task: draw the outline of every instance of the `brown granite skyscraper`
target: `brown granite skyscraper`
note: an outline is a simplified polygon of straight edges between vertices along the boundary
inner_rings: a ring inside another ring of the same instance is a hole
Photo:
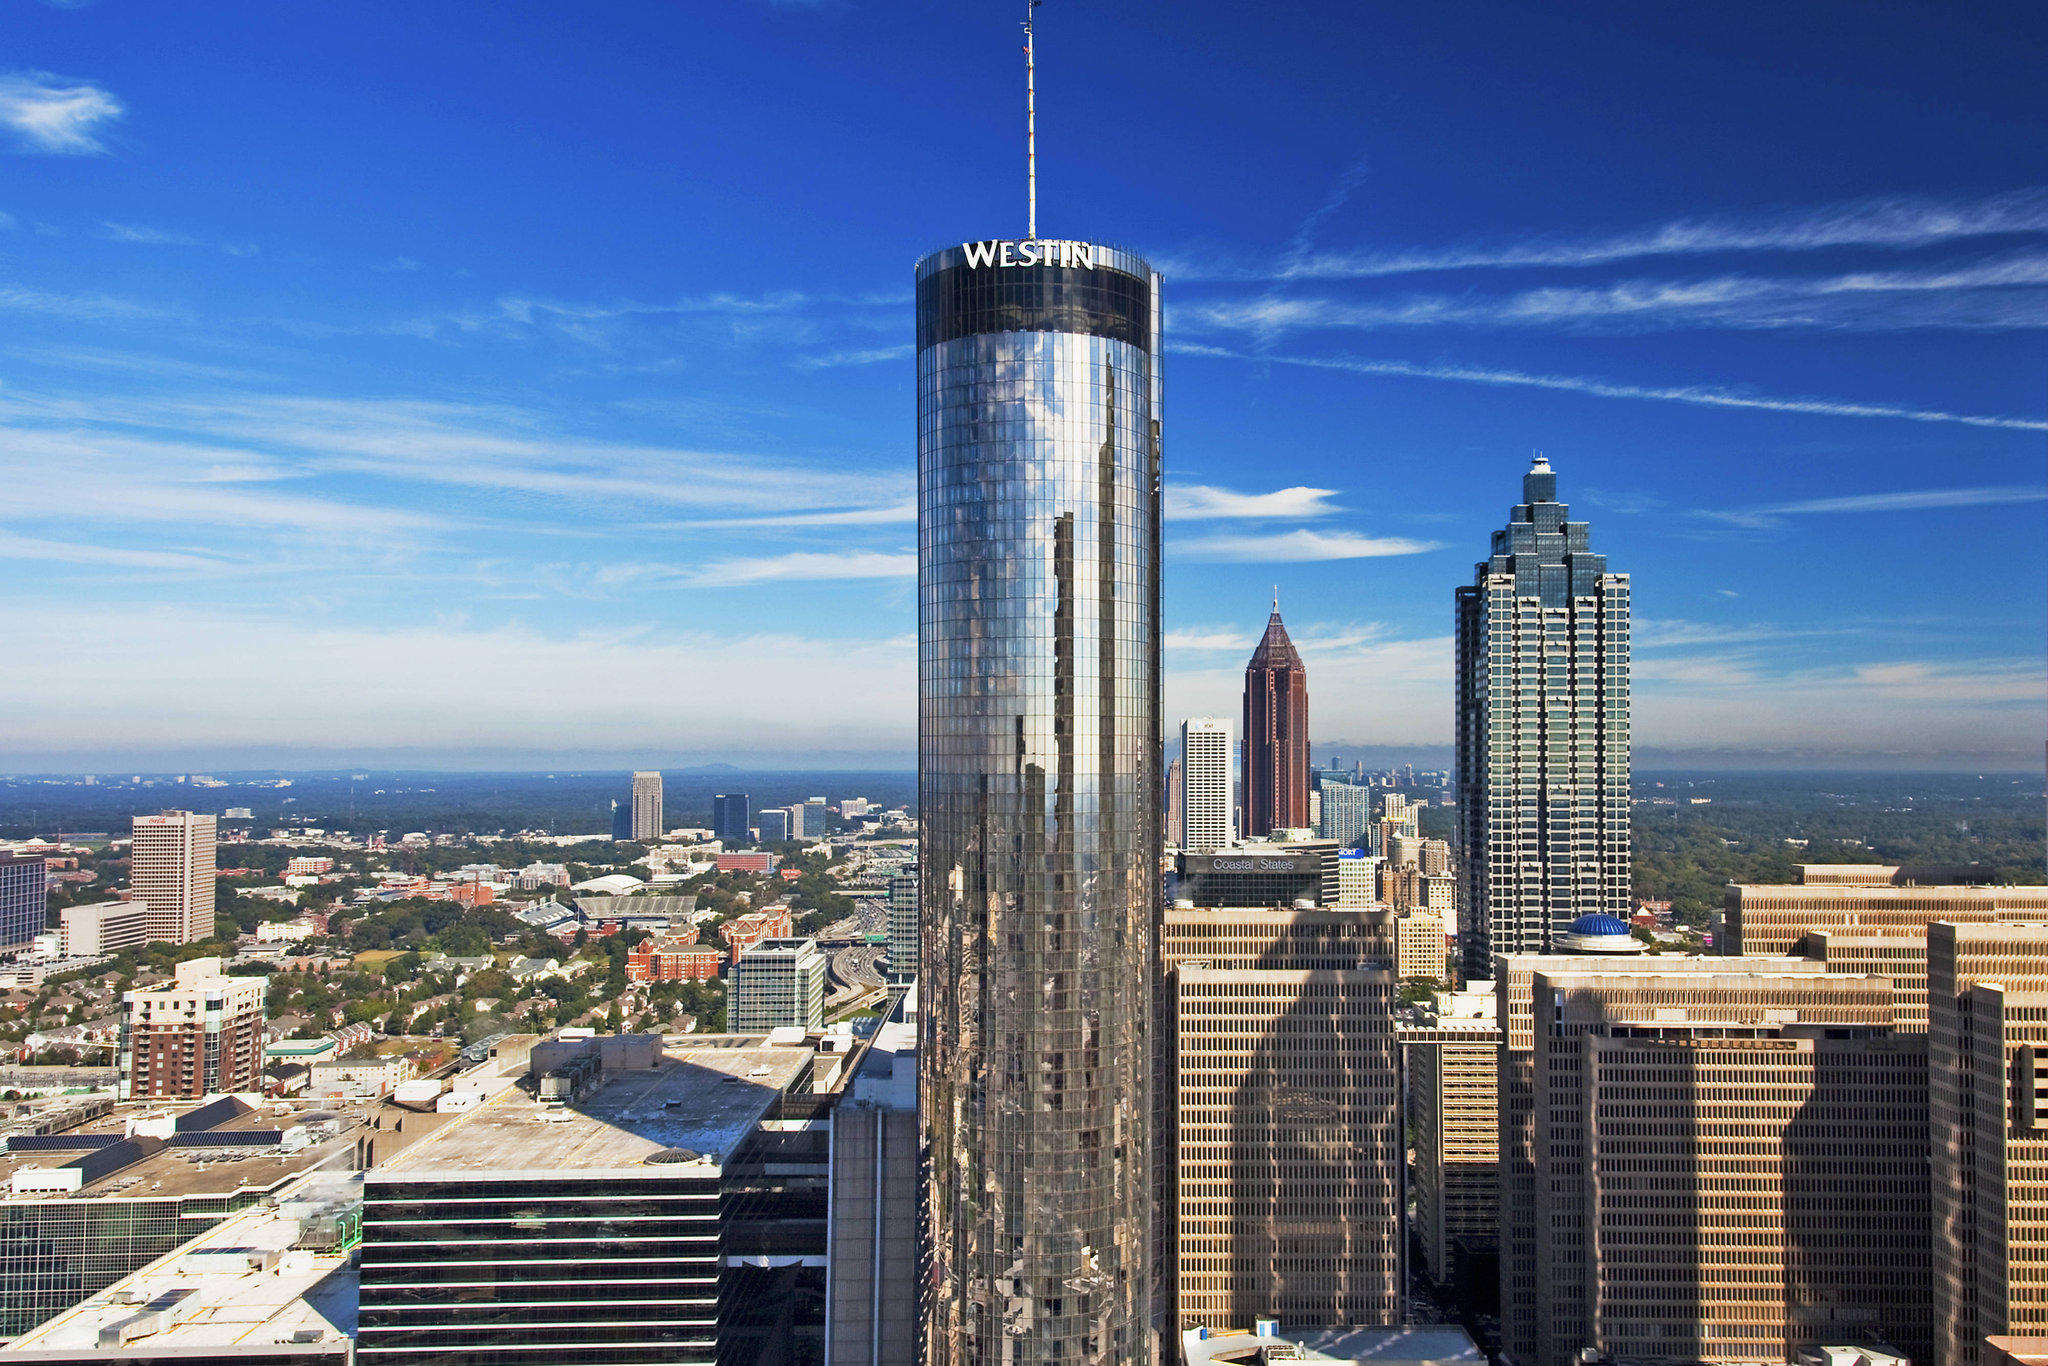
[[[1305,667],[1282,623],[1276,597],[1266,630],[1247,667],[1244,700],[1244,748],[1241,834],[1248,839],[1266,835],[1277,828],[1309,826],[1309,773],[1308,706]]]

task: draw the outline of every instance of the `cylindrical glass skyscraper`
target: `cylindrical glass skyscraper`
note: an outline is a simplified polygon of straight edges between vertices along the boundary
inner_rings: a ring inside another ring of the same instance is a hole
[[[920,1101],[925,1148],[926,1364],[1150,1363],[1154,1328],[1152,1034],[1162,801],[1160,707],[1160,305],[1158,276],[1141,258],[1088,243],[979,242],[934,253],[917,265],[921,898]]]

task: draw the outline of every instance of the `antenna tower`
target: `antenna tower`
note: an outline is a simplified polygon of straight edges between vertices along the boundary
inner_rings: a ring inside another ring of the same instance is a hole
[[[1026,40],[1024,50],[1027,60],[1027,169],[1028,223],[1027,240],[1036,241],[1035,73],[1034,12],[1042,0],[1028,0],[1026,18],[1023,25]]]

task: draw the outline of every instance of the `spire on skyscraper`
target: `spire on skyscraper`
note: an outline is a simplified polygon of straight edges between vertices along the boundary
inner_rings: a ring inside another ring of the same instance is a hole
[[[1301,669],[1305,667],[1285,628],[1278,608],[1276,591],[1274,605],[1264,633],[1252,656],[1248,667],[1255,669],[1273,669],[1278,668]]]

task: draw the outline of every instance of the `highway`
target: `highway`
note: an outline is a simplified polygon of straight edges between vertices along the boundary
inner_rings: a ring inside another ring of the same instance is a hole
[[[852,1008],[884,994],[885,988],[878,966],[884,950],[879,946],[858,944],[837,949],[828,960],[828,995],[825,1003],[828,1014]]]

